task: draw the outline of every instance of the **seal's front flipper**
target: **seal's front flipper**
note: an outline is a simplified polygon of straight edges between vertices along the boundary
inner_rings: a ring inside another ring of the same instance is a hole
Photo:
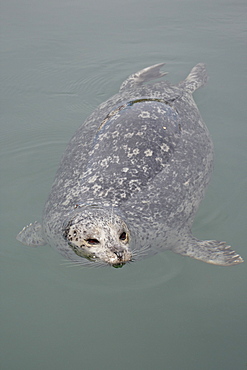
[[[16,239],[22,243],[26,245],[34,247],[39,246],[46,245],[46,242],[43,237],[41,224],[35,221],[34,223],[27,226],[23,228],[23,230],[17,235]]]
[[[192,93],[197,89],[203,86],[207,82],[208,78],[208,77],[205,64],[201,63],[199,63],[193,68],[187,78],[179,84],[179,87],[183,88]]]
[[[202,261],[208,263],[217,265],[228,266],[239,264],[245,261],[233,250],[225,242],[212,240],[207,240],[203,241],[193,238],[188,241],[188,245],[180,247],[176,247],[173,251],[182,255],[191,257]]]
[[[120,92],[121,92],[126,89],[132,89],[141,85],[145,82],[160,78],[166,75],[168,73],[164,72],[161,72],[160,69],[166,63],[161,63],[143,69],[129,76],[122,84],[120,88]]]

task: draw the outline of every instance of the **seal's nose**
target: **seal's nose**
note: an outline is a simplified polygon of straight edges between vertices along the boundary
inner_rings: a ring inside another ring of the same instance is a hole
[[[122,262],[123,257],[123,253],[124,255],[123,251],[114,251],[114,255],[115,253],[116,255],[120,262],[121,260]]]

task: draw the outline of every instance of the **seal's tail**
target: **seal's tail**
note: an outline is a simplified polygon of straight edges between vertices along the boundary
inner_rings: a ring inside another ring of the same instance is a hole
[[[143,69],[129,76],[122,84],[120,88],[120,92],[127,89],[131,89],[135,87],[141,86],[144,82],[147,82],[153,80],[158,79],[166,75],[168,73],[160,71],[160,68],[166,63],[159,63],[161,64],[156,64],[149,67]]]
[[[201,63],[199,63],[193,68],[185,80],[179,84],[179,87],[181,87],[192,93],[196,90],[201,87],[207,82],[208,78],[208,77],[205,64]]]

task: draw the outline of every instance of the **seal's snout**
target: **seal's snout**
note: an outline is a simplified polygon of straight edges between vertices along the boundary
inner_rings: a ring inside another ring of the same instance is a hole
[[[108,263],[112,266],[117,268],[120,267],[121,267],[132,260],[132,253],[130,252],[128,248],[123,248],[120,246],[118,247],[112,248],[110,249],[112,254],[112,255],[110,258]]]
[[[119,261],[122,261],[123,259],[124,252],[122,251],[114,251],[114,255],[115,253]]]
[[[126,251],[123,247],[122,249],[122,246],[114,246],[116,247],[111,247],[110,249],[112,253],[114,253],[119,261],[122,261],[125,257]]]
[[[121,250],[116,250],[111,252],[118,258],[113,260],[110,264],[110,265],[115,268],[120,268],[124,266],[127,262],[131,261],[131,259],[132,257],[130,252],[129,251]]]

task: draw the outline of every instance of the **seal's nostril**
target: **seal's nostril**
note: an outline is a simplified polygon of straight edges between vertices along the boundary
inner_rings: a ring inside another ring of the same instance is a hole
[[[114,255],[115,253],[116,255],[120,261],[121,259],[122,261],[123,255],[123,251],[114,251]]]

